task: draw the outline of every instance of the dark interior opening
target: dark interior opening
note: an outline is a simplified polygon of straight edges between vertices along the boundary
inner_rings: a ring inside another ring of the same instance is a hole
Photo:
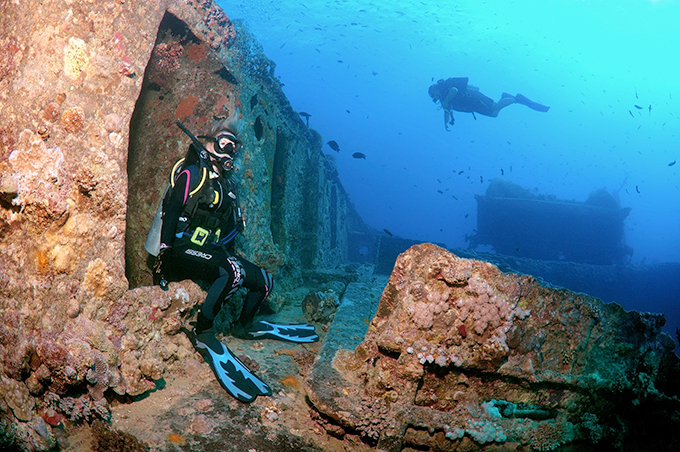
[[[259,142],[261,140],[264,134],[265,129],[265,125],[261,115],[258,115],[255,121],[254,126],[254,130],[256,138]]]
[[[224,65],[215,55],[208,44],[204,43],[191,32],[185,23],[170,13],[166,13],[160,25],[152,54],[144,73],[142,88],[131,119],[127,169],[128,177],[128,191],[126,225],[126,275],[131,289],[153,284],[149,265],[153,260],[143,247],[156,210],[168,182],[172,166],[185,155],[189,144],[189,139],[175,124],[179,120],[196,135],[203,133],[212,124],[212,118],[231,115],[234,102],[234,81],[223,71]]]

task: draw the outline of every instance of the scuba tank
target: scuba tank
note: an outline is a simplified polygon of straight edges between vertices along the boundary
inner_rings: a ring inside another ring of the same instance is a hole
[[[168,184],[165,189],[163,196],[162,196],[154,216],[152,224],[148,233],[144,247],[147,252],[154,257],[158,256],[160,250],[161,234],[163,219],[163,202],[169,190],[170,184]]]

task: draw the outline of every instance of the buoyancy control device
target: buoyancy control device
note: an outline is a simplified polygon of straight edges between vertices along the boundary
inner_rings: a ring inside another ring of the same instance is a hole
[[[170,180],[165,189],[155,213],[154,218],[146,239],[145,246],[146,251],[153,256],[158,256],[160,251],[161,235],[163,223],[163,206],[165,198],[173,185],[177,175],[181,172],[183,164],[187,159],[186,155],[174,165],[171,173]],[[190,196],[189,203],[197,203],[197,197],[192,196],[197,193],[206,182],[208,170],[208,151],[205,147],[179,120],[177,124],[190,138],[193,145],[189,147],[187,155],[192,152],[196,152],[201,175],[201,179],[198,185],[191,191]],[[245,223],[238,200],[234,199],[236,205],[234,211],[237,218],[235,230],[228,234],[225,239],[229,241],[233,239],[242,229]],[[188,210],[195,210],[192,207]]]

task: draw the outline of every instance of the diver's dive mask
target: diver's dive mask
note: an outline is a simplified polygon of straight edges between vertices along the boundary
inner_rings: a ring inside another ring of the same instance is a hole
[[[214,150],[210,154],[219,164],[224,170],[229,171],[233,169],[233,164],[234,156],[241,146],[241,141],[236,138],[236,136],[231,133],[223,130],[213,137],[202,137],[210,140],[214,142]]]

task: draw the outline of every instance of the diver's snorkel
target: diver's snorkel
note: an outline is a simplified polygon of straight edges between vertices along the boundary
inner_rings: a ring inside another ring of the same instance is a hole
[[[209,151],[205,147],[196,136],[193,135],[191,131],[187,128],[179,121],[177,121],[176,124],[184,133],[188,135],[192,142],[198,154],[199,160],[203,162],[207,160]]]

